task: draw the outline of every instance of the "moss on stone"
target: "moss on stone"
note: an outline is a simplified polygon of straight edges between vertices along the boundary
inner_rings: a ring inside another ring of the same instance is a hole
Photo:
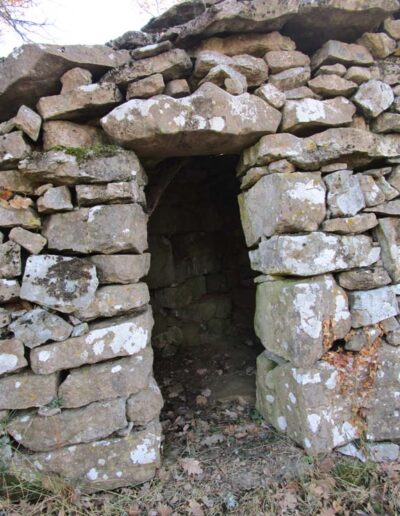
[[[53,151],[60,151],[72,156],[75,156],[78,161],[84,161],[89,159],[114,156],[121,149],[115,145],[108,145],[96,144],[96,145],[85,147],[68,147],[60,145],[56,146],[51,149]]]

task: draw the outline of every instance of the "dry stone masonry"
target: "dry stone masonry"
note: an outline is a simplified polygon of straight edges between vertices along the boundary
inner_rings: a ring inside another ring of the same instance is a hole
[[[162,396],[153,376],[151,295],[157,322],[153,342],[167,351],[182,340],[206,343],[211,334],[223,335],[248,328],[248,297],[255,298],[255,332],[265,348],[257,363],[257,408],[266,420],[312,454],[329,451],[365,436],[368,441],[400,440],[400,20],[399,0],[359,0],[289,1],[192,0],[181,3],[147,24],[141,32],[129,32],[104,46],[25,45],[0,62],[0,414],[6,466],[25,475],[58,474],[88,492],[140,483],[152,478],[160,461]],[[233,199],[240,181],[238,201],[244,237],[235,231],[235,216],[220,217],[217,185],[225,185]],[[247,270],[245,242],[255,279]],[[149,175],[156,186],[144,194]],[[174,179],[174,167],[186,171]]]

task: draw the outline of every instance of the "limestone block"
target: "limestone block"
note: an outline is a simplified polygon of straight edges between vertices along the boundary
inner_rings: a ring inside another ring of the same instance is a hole
[[[310,276],[359,267],[366,267],[371,265],[379,259],[380,253],[379,247],[373,247],[371,238],[364,235],[350,236],[327,235],[321,232],[314,232],[308,235],[294,236],[274,236],[268,240],[262,241],[257,249],[249,252],[252,269],[266,274],[277,275]]]
[[[26,143],[22,131],[16,131],[4,135],[0,135],[0,169],[10,169],[14,168],[18,161],[28,156],[31,151],[30,145]]]
[[[188,83],[186,79],[176,79],[167,83],[164,94],[176,98],[181,98],[190,95],[191,91]]]
[[[221,88],[225,89],[230,95],[240,95],[246,92],[248,87],[248,84],[245,76],[238,72],[228,65],[217,65],[211,69],[208,73],[200,82],[201,85],[207,82],[211,82]]]
[[[351,123],[354,114],[356,110],[355,106],[344,97],[337,97],[334,99],[322,101],[308,98],[300,100],[288,100],[284,106],[281,127],[282,132],[297,132],[303,129],[345,125]]]
[[[373,289],[385,286],[391,283],[391,279],[387,271],[381,266],[376,266],[374,267],[343,272],[338,275],[338,281],[341,287],[345,288],[348,290],[357,290],[362,289],[364,290]]]
[[[64,94],[82,86],[92,84],[92,75],[90,71],[80,67],[76,67],[71,69],[64,73],[60,79],[62,85],[61,94]]]
[[[42,121],[41,117],[33,110],[26,106],[22,105],[17,112],[16,116],[6,122],[0,123],[0,134],[4,134],[12,132],[16,129],[21,131],[34,141],[37,141],[40,132]]]
[[[26,194],[34,194],[35,186],[33,182],[23,176],[19,170],[2,170],[0,174],[0,190],[7,190],[11,192]]]
[[[353,175],[351,170],[343,170],[329,174],[324,177],[328,192],[327,198],[328,212],[331,217],[354,216],[365,207],[365,201],[358,177]]]
[[[122,315],[131,312],[140,308],[147,304],[150,300],[149,292],[146,283],[138,283],[134,284],[105,286],[98,289],[90,304],[86,308],[75,311],[75,316],[84,321],[92,320],[99,317],[112,317]]]
[[[150,267],[150,253],[146,253],[141,255],[129,255],[125,254],[121,255],[94,255],[89,258],[92,263],[96,266],[97,273],[100,284],[122,284],[135,283],[148,274]]]
[[[98,364],[85,366],[71,370],[69,374],[59,388],[58,394],[62,401],[63,408],[71,408],[84,406],[94,401],[113,399],[119,397],[127,397],[147,387],[152,370],[153,354],[151,349],[148,346],[145,350],[132,356],[122,358]],[[50,375],[38,375],[38,377],[48,378]]]
[[[347,97],[354,93],[357,89],[357,83],[350,80],[345,79],[339,76],[333,75],[320,75],[309,81],[308,80],[308,85],[314,93],[318,94],[324,97],[331,97],[342,96]]]
[[[396,216],[400,216],[400,199],[397,199],[392,201],[383,203],[378,206],[368,208],[364,211],[370,212],[374,212],[386,215]]]
[[[313,69],[317,68],[324,64],[330,64],[341,63],[345,65],[360,65],[365,66],[374,64],[374,60],[372,55],[364,46],[357,44],[350,44],[339,41],[331,40],[323,45],[312,57],[311,62]]]
[[[0,375],[20,370],[28,365],[28,363],[24,355],[24,348],[23,343],[16,339],[9,339],[7,340],[0,340]]]
[[[27,456],[20,454],[14,457],[13,467],[20,474],[32,472],[34,479],[38,471],[42,474],[62,476],[72,483],[79,485],[81,490],[88,493],[104,490],[108,491],[123,486],[132,486],[151,480],[154,476],[160,461],[161,428],[159,424],[152,423],[143,429],[130,433],[127,437],[110,439],[75,445],[65,447],[48,452],[37,453]]]
[[[109,401],[96,402],[82,408],[66,410],[49,417],[43,417],[30,412],[19,414],[7,425],[7,431],[19,444],[32,451],[48,451],[61,448],[63,446],[88,442],[106,438],[114,432],[126,426],[127,422],[125,411],[125,399],[119,398]]]
[[[67,121],[56,121],[48,121],[43,124],[43,149],[47,151],[57,147],[77,148],[82,147],[87,147],[105,144],[105,133],[99,128],[94,126],[79,124]]]
[[[343,64],[339,63],[337,63],[333,65],[323,65],[317,69],[314,75],[316,77],[320,75],[335,75],[341,77],[343,77],[346,73],[346,68]]]
[[[12,278],[21,275],[21,249],[19,245],[12,241],[9,241],[3,244],[0,244],[0,278]]]
[[[276,74],[270,75],[269,80],[270,83],[275,86],[279,89],[283,91],[289,90],[303,86],[310,80],[311,72],[309,67],[297,67],[288,69]]]
[[[141,31],[128,31],[121,36],[117,38],[106,43],[107,46],[114,49],[125,49],[129,50],[148,45],[155,41],[154,35],[145,33]]]
[[[371,52],[372,56],[378,59],[383,59],[393,53],[396,49],[396,41],[383,32],[379,33],[368,32],[363,34],[361,38],[358,41],[359,44],[364,46]]]
[[[18,281],[13,279],[0,279],[0,303],[4,303],[10,301],[16,300],[20,294],[20,285]]]
[[[396,316],[399,312],[398,304],[395,293],[391,287],[381,287],[381,288],[365,291],[353,291],[349,292],[349,300],[353,328],[375,324],[390,317]]]
[[[133,59],[138,60],[146,58],[155,56],[172,49],[172,43],[167,40],[159,43],[150,44],[142,47],[137,48],[131,51],[131,55]]]
[[[362,84],[353,98],[354,103],[360,108],[364,115],[370,118],[375,118],[390,107],[394,100],[394,95],[390,86],[384,82],[377,80],[372,80]]]
[[[40,308],[35,308],[18,317],[8,328],[12,331],[17,339],[21,341],[25,346],[31,349],[49,341],[62,341],[67,339],[71,334],[73,327],[59,316],[49,312]]]
[[[139,204],[125,205],[115,204],[117,205],[105,205],[79,209],[72,212],[51,215],[45,222],[42,234],[47,240],[49,249],[69,251],[88,254],[95,253],[113,254],[123,251],[130,251],[141,253],[147,248],[147,217]],[[69,231],[72,226],[74,231]]]
[[[363,233],[377,226],[378,220],[374,214],[370,213],[365,213],[357,215],[353,217],[347,217],[341,218],[329,219],[323,222],[322,227],[323,231],[344,234],[350,234]]]
[[[69,188],[66,186],[58,186],[60,187],[50,188],[45,192],[43,196],[39,197],[37,201],[37,206],[39,213],[46,213],[46,214],[64,211],[69,211],[73,209],[71,194]]]
[[[351,323],[346,293],[335,282],[331,275],[324,275],[315,278],[300,280],[287,279],[261,283],[257,287],[255,323],[256,333],[266,349],[288,360],[296,367],[309,367],[326,352],[335,340],[343,338],[350,329]]]
[[[387,133],[400,132],[400,114],[396,113],[391,113],[385,112],[380,115],[373,121],[372,128],[374,132],[381,133]]]
[[[109,136],[121,145],[135,149],[141,156],[154,156],[155,152],[161,157],[193,154],[195,148],[196,154],[209,154],[211,148],[218,148],[218,152],[234,153],[255,141],[263,134],[276,131],[281,119],[280,113],[258,97],[248,94],[233,96],[211,83],[205,83],[191,96],[179,99],[163,96],[148,100],[132,100],[115,109],[101,120],[103,127]],[[164,116],[159,112],[163,108]],[[140,124],[135,123],[140,119]]]
[[[379,220],[379,224],[376,230],[376,237],[381,247],[382,259],[385,268],[388,272],[395,283],[400,282],[400,219],[392,217],[387,217]]]
[[[258,88],[254,93],[262,99],[267,102],[273,107],[277,109],[282,108],[285,103],[286,99],[285,93],[280,91],[277,87],[271,84],[265,84]]]
[[[138,203],[144,205],[146,200],[144,192],[142,188],[138,186],[136,182],[129,182],[109,183],[105,185],[77,185],[76,188],[78,206],[91,206],[101,204]]]
[[[21,226],[28,229],[38,229],[41,225],[41,221],[36,212],[30,208],[17,209],[10,207],[0,207],[0,225],[4,228],[11,228],[17,226]]]
[[[306,67],[310,67],[310,58],[305,54],[301,52],[293,50],[289,51],[282,51],[277,50],[266,53],[264,58],[268,65],[270,72],[274,74],[279,73],[283,71],[291,68]]]
[[[385,196],[381,189],[378,186],[372,176],[367,175],[363,174],[356,174],[359,180],[361,189],[363,193],[365,201],[367,207],[375,206],[381,204],[385,201]]]
[[[141,187],[146,183],[146,176],[135,153],[127,151],[116,150],[111,153],[105,152],[104,155],[89,152],[86,158],[82,160],[66,152],[53,150],[45,153],[32,154],[31,158],[20,162],[19,167],[23,176],[37,183],[49,182],[55,185],[64,185],[117,182],[136,180]]]
[[[263,236],[270,236],[276,233],[311,231],[316,231],[326,215],[325,200],[325,188],[320,174],[310,173],[291,173],[289,174],[273,174],[263,177],[249,190],[239,195],[239,204],[243,229],[245,234],[246,242],[249,247],[256,243]],[[268,205],[268,209],[264,208]]]
[[[351,81],[359,85],[372,79],[372,75],[370,70],[368,68],[356,66],[354,66],[349,68],[346,72],[345,76],[344,76],[346,80]]]
[[[287,100],[300,100],[304,98],[311,98],[320,99],[320,96],[315,93],[309,88],[306,86],[303,86],[289,90],[286,90],[284,93]]]
[[[30,372],[23,372],[0,378],[0,404],[1,410],[5,409],[16,410],[43,406],[51,402],[57,395],[58,377],[56,374],[48,375],[36,375]]]
[[[188,76],[192,69],[192,63],[187,53],[181,49],[174,49],[162,54],[137,61],[133,61],[122,67],[116,70],[111,70],[102,78],[102,82],[106,83],[110,82],[121,86],[126,87],[128,83],[157,74],[162,74],[165,81],[182,78]]]
[[[362,329],[354,330],[354,332],[346,343],[344,348],[348,351],[361,351],[365,347],[370,346],[382,335],[382,331],[380,328],[372,327],[363,327]]]
[[[392,172],[387,179],[390,184],[391,185],[395,188],[400,191],[400,168],[399,166],[395,166],[392,170]]]
[[[98,323],[90,326],[90,331],[84,335],[71,338],[59,343],[47,344],[32,350],[30,356],[32,370],[37,374],[48,374],[60,370],[79,367],[84,364],[91,364],[125,356],[136,355],[145,349],[150,341],[153,322],[151,310],[147,310],[139,315],[132,315],[128,317]]]
[[[9,239],[15,242],[32,254],[39,254],[43,249],[47,243],[46,239],[39,234],[33,233],[24,229],[20,227],[13,227],[9,234]]]
[[[262,84],[267,81],[268,77],[268,68],[264,60],[259,58],[254,57],[249,55],[237,55],[232,58],[232,68],[245,77],[247,81],[249,87],[256,87]]]
[[[98,284],[95,265],[81,259],[54,255],[40,255],[29,257],[26,263],[20,294],[21,298],[64,313],[71,313],[90,304],[95,294]]]
[[[150,76],[128,84],[126,96],[127,100],[134,98],[146,99],[163,93],[165,86],[164,79],[162,74],[155,74]]]
[[[389,36],[397,40],[400,39],[400,22],[399,20],[387,18],[384,23],[383,25],[384,29]]]
[[[159,388],[154,378],[151,377],[148,388],[143,390],[136,394],[134,394],[128,398],[126,407],[128,420],[134,423],[134,425],[144,425],[158,418],[160,412],[163,406],[163,399]]]

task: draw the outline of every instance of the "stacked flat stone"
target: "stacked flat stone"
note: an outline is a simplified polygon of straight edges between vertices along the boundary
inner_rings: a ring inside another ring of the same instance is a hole
[[[153,476],[159,460],[161,435],[158,417],[163,400],[152,376],[151,328],[153,323],[146,283],[140,281],[149,270],[144,192],[146,176],[139,161],[159,161],[167,157],[242,153],[238,169],[243,191],[239,198],[243,227],[253,269],[261,273],[257,281],[256,332],[267,350],[259,357],[257,386],[258,408],[266,419],[312,453],[330,450],[365,434],[369,440],[395,439],[400,437],[399,402],[399,256],[400,76],[398,72],[399,21],[387,17],[399,10],[398,0],[360,0],[356,9],[347,0],[283,4],[278,0],[265,4],[230,0],[201,2],[194,0],[149,23],[145,32],[129,33],[106,47],[26,45],[0,63],[0,226],[3,230],[0,257],[1,335],[0,350],[0,409],[3,420],[13,414],[3,427],[20,451],[11,458],[11,468],[30,468],[47,474],[56,473],[90,491],[144,482]],[[297,34],[308,54],[297,50],[294,40],[275,31],[285,26],[285,33]],[[309,19],[324,19],[324,24],[311,31]],[[381,32],[367,32],[383,21]]]

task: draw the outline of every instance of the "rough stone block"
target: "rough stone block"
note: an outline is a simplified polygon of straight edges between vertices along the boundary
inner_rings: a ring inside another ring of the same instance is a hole
[[[161,41],[160,43],[156,43],[143,46],[144,47],[137,48],[131,51],[131,55],[133,59],[138,60],[146,58],[155,56],[170,50],[173,48],[172,43],[167,40],[165,41]]]
[[[30,372],[23,372],[0,378],[0,409],[18,410],[33,407],[41,407],[51,402],[57,395],[58,377],[56,374],[48,375],[36,375]]]
[[[73,209],[71,194],[69,188],[66,186],[58,186],[60,187],[50,188],[45,192],[43,196],[39,197],[37,201],[37,206],[39,213],[46,213],[46,214],[64,211],[69,211]]]
[[[110,183],[103,185],[77,185],[76,188],[78,206],[91,206],[101,204],[136,203],[145,204],[145,195],[143,190],[135,181],[128,182]]]
[[[356,44],[351,44],[340,42],[341,41],[330,40],[323,45],[312,57],[311,62],[313,70],[314,69],[326,64],[330,64],[341,63],[345,65],[360,65],[365,66],[374,64],[373,56],[370,53],[364,46]]]
[[[270,72],[274,74],[278,73],[291,68],[306,67],[310,66],[310,58],[305,54],[301,52],[293,50],[289,51],[279,51],[276,50],[266,53],[264,58],[268,65]]]
[[[359,85],[372,79],[372,75],[371,71],[367,68],[355,66],[353,66],[348,69],[345,73],[345,79],[354,82]]]
[[[191,91],[188,83],[186,79],[176,79],[167,83],[165,90],[165,95],[167,95],[176,98],[181,98],[190,95]]]
[[[309,67],[296,67],[281,72],[276,74],[270,75],[269,80],[270,83],[275,86],[279,89],[283,91],[289,90],[303,86],[310,80],[311,72]]]
[[[160,412],[163,406],[163,399],[159,388],[154,378],[151,378],[147,389],[143,390],[136,394],[134,394],[128,398],[126,407],[128,420],[132,422],[135,425],[144,425],[158,418]]]
[[[275,86],[271,84],[265,84],[258,88],[254,93],[275,108],[278,109],[282,108],[285,103],[286,99],[285,93],[281,91]]]
[[[348,170],[334,172],[323,177],[328,189],[327,202],[330,217],[354,216],[365,207],[365,201],[358,177],[353,175],[352,171]]]
[[[8,133],[16,129],[21,131],[24,133],[34,141],[37,141],[40,131],[42,122],[41,118],[37,113],[26,106],[22,105],[19,109],[15,117],[6,122],[0,123],[0,134]]]
[[[163,93],[165,86],[164,80],[162,74],[155,74],[128,84],[126,96],[126,101],[135,98],[146,99]]]
[[[24,348],[23,343],[16,339],[9,339],[7,340],[0,340],[0,375],[16,371],[25,367],[29,364],[28,363],[24,355]]]
[[[146,253],[141,255],[96,255],[89,258],[92,263],[96,266],[97,273],[100,284],[124,284],[135,283],[148,274],[150,267],[150,253]]]
[[[11,228],[17,226],[21,226],[28,229],[38,229],[41,225],[41,221],[35,211],[29,208],[25,209],[19,209],[8,207],[0,207],[0,226],[4,228]]]
[[[21,249],[19,245],[12,241],[9,241],[3,244],[0,244],[0,278],[12,278],[21,275]]]
[[[377,80],[372,80],[362,84],[353,98],[354,103],[360,108],[364,115],[370,118],[375,118],[390,107],[394,100],[394,95],[390,86],[384,82]]]
[[[357,42],[367,48],[376,59],[383,59],[393,53],[396,49],[396,41],[391,38],[383,32],[379,33],[368,32],[363,34],[361,38]]]
[[[2,303],[15,300],[19,297],[20,293],[20,285],[18,281],[13,279],[0,279],[0,303]]]
[[[379,224],[375,231],[376,231],[376,236],[381,247],[382,259],[385,268],[389,273],[393,281],[396,283],[400,282],[400,219],[393,217],[388,217],[379,220]]]
[[[363,233],[377,226],[378,224],[378,220],[374,214],[368,214],[364,213],[362,214],[356,215],[353,217],[347,217],[341,218],[329,219],[323,222],[322,227],[323,231],[343,234],[350,234]]]
[[[31,146],[27,144],[21,131],[17,131],[4,135],[0,135],[0,169],[10,169],[14,168],[18,161],[28,156],[31,151]]]
[[[243,94],[247,91],[248,85],[246,77],[231,67],[232,66],[221,64],[223,65],[218,65],[212,68],[205,77],[201,80],[200,85],[208,82],[212,83],[221,88],[226,90],[230,95],[239,95]]]
[[[2,170],[0,174],[0,190],[7,190],[11,192],[26,194],[33,194],[35,189],[35,184],[28,179],[22,176],[21,172],[18,170]]]
[[[354,93],[357,89],[357,83],[354,82],[335,75],[319,75],[313,79],[308,82],[308,86],[310,87],[312,91],[324,97],[331,97],[342,96],[347,97]]]
[[[73,122],[63,121],[46,121],[43,126],[43,149],[47,151],[57,147],[75,148],[95,146],[104,144],[106,139],[103,131],[98,127],[88,125],[78,124]]]
[[[377,266],[375,267],[343,272],[338,275],[338,281],[340,285],[348,290],[357,290],[362,289],[364,290],[373,289],[385,286],[391,283],[391,279],[387,271],[382,266]]]
[[[390,286],[366,291],[353,291],[349,292],[349,299],[352,324],[353,328],[375,324],[381,321],[399,314],[399,307],[394,290]]]
[[[62,85],[61,94],[64,94],[82,86],[92,84],[92,75],[90,71],[79,67],[76,67],[64,73],[60,79]]]
[[[9,236],[10,240],[15,242],[32,254],[38,254],[42,251],[48,241],[39,234],[33,233],[24,229],[20,227],[15,227],[10,231]]]

